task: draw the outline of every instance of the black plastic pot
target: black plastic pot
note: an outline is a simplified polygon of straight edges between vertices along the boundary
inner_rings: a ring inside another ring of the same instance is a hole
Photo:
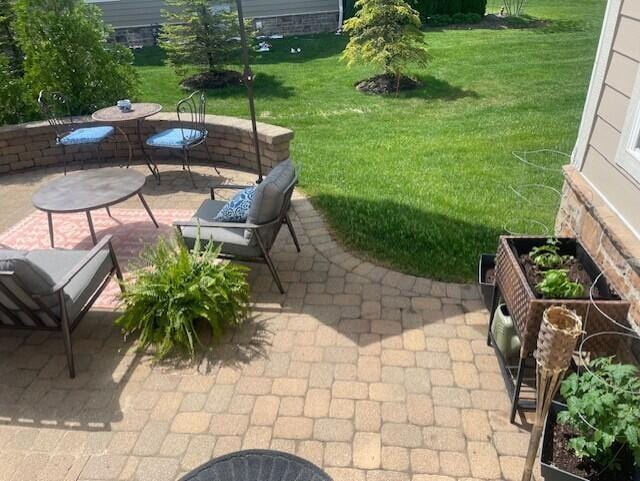
[[[541,457],[541,474],[545,481],[590,481],[589,479],[581,477],[563,470],[553,465],[552,460],[553,440],[551,439],[553,428],[557,421],[557,417],[558,413],[567,409],[565,405],[557,401],[553,401],[547,418],[545,422],[545,427],[543,435]],[[636,467],[633,477],[634,481],[640,481],[640,468]]]
[[[496,257],[495,254],[481,254],[478,267],[478,280],[481,290],[481,294],[485,305],[488,310],[490,310],[492,301],[493,293],[495,288],[495,284],[486,282],[486,276],[488,271],[495,268],[495,261]]]

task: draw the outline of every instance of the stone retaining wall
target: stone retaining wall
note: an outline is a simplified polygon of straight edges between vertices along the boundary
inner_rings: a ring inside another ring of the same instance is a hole
[[[564,236],[577,236],[601,269],[605,270],[608,277],[621,295],[632,303],[630,317],[636,328],[640,331],[640,242],[635,235],[608,206],[600,196],[573,166],[566,166],[564,171],[565,181],[561,205],[556,220],[556,234]]]
[[[273,17],[264,17],[254,19],[254,25],[259,34],[264,35],[273,35],[277,34],[286,35],[298,35],[319,33],[336,31],[338,27],[338,12],[325,12],[320,13],[281,16]]]
[[[12,125],[0,127],[0,173],[16,172],[38,167],[63,164],[63,148],[56,145],[54,132],[47,122],[32,122],[27,124]],[[231,117],[207,115],[206,120],[209,135],[207,143],[211,154],[211,162],[222,162],[252,170],[256,169],[255,151],[250,121]],[[292,131],[285,128],[262,123],[258,123],[258,130],[263,170],[266,174],[275,165],[289,157],[289,145],[293,135]],[[115,135],[103,143],[103,164],[125,162],[128,157],[128,145],[123,134],[117,131]],[[158,131],[178,126],[176,113],[161,113],[149,118],[143,123],[142,133],[143,139]],[[83,160],[88,162],[97,161],[95,146],[67,147],[67,163]],[[137,141],[136,130],[135,123],[117,124],[129,137],[133,146],[134,162],[142,160],[142,152]],[[164,149],[153,149],[154,160],[165,162],[174,158],[179,161],[179,153]],[[191,152],[192,162],[206,165],[210,163],[204,146],[199,146]],[[90,118],[81,118],[78,122],[84,122],[88,125],[92,125]]]

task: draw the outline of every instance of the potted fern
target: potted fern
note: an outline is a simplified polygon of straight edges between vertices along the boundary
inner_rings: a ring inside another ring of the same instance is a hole
[[[227,328],[239,325],[247,318],[249,310],[249,288],[246,278],[247,268],[218,259],[219,248],[211,243],[203,247],[198,238],[193,250],[189,250],[180,236],[176,234],[170,242],[161,238],[156,245],[146,248],[141,254],[140,261],[134,269],[132,277],[123,283],[122,303],[125,311],[116,321],[126,335],[137,334],[139,347],[143,349],[151,348],[157,358],[161,359],[173,353],[181,352],[193,357],[204,336],[213,340],[220,338]]]
[[[586,371],[579,375],[575,373],[562,382],[560,391],[567,404],[555,403],[546,421],[541,460],[541,471],[546,481],[640,481],[640,372],[634,365],[615,363],[613,357],[602,357],[592,361]]]

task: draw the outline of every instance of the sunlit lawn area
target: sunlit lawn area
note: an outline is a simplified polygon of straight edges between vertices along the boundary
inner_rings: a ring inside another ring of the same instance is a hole
[[[562,180],[559,171],[533,169],[515,160],[511,151],[550,148],[569,153],[573,147],[594,57],[605,4],[604,0],[532,0],[527,13],[549,21],[545,28],[514,30],[441,30],[424,32],[434,60],[429,67],[413,71],[424,82],[421,89],[396,98],[365,95],[354,90],[353,83],[376,72],[368,68],[347,68],[338,58],[348,39],[330,34],[273,41],[273,51],[253,59],[256,74],[256,103],[260,120],[294,129],[292,157],[302,168],[301,187],[324,214],[340,239],[361,254],[404,271],[443,280],[472,281],[479,253],[495,251],[497,237],[506,229],[522,230],[525,219],[532,218],[553,229],[554,202],[538,202],[535,195],[520,201],[510,188],[530,184],[544,184],[559,188]],[[136,56],[142,83],[142,99],[161,102],[168,111],[184,93],[178,86],[180,78],[164,64],[159,50],[144,50]],[[209,93],[209,113],[248,117],[244,91],[239,87]],[[548,167],[560,167],[561,158],[536,157]],[[302,48],[299,56],[289,54],[291,46]]]

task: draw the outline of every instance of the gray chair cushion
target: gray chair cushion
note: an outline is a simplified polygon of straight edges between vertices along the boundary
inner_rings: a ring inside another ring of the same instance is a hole
[[[251,223],[260,224],[274,220],[279,214],[285,199],[286,190],[295,177],[295,167],[290,159],[279,164],[264,178],[262,183],[257,186],[255,195],[247,217],[247,222]],[[263,237],[267,240],[274,227],[268,229]],[[245,236],[250,237],[251,233],[247,232]]]
[[[37,250],[28,252],[16,251],[0,251],[0,270],[14,270],[14,275],[26,291],[21,290],[13,279],[3,279],[3,283],[48,326],[54,326],[55,322],[31,299],[30,295],[41,295],[51,290],[68,273],[87,256],[88,251],[61,250]],[[113,266],[109,252],[105,249],[97,254],[67,285],[64,290],[68,315],[71,321],[76,317],[110,272]],[[28,325],[35,325],[13,302],[4,295],[0,295],[0,302],[7,308],[15,313]],[[60,315],[58,295],[44,295],[41,300],[58,316]],[[6,324],[12,324],[5,315],[2,320]]]
[[[218,244],[222,244],[221,252],[230,255],[244,257],[255,257],[260,255],[260,251],[257,245],[245,236],[245,229],[233,228],[216,228],[200,227],[200,239],[203,244],[212,241]],[[212,200],[205,200],[198,209],[191,220],[196,221],[204,221],[213,222],[217,214],[227,202],[222,201]],[[197,228],[193,227],[182,227],[182,235],[188,247],[193,248],[197,235]]]
[[[109,274],[113,265],[108,249],[103,249],[67,284],[64,290],[69,320],[73,320]],[[85,258],[89,251],[73,250],[36,250],[28,253],[27,258],[30,262],[44,272],[56,283],[62,280],[65,275]],[[53,307],[56,314],[60,315],[57,296],[50,296],[43,299],[47,304]]]

